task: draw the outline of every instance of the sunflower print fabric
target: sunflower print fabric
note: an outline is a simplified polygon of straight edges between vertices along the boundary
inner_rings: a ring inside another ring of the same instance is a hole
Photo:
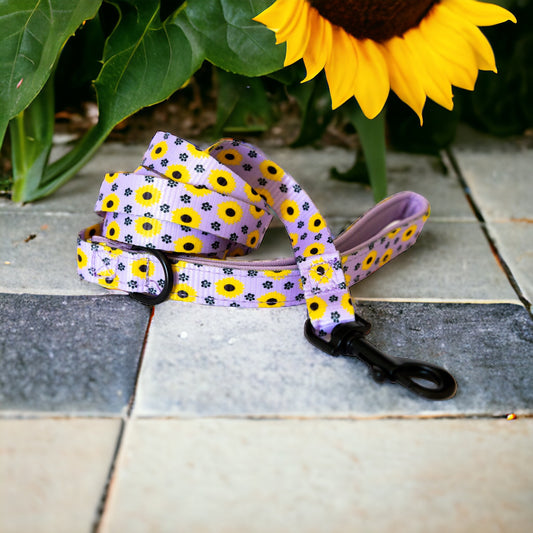
[[[327,335],[336,324],[355,319],[348,287],[369,275],[414,244],[429,214],[428,201],[413,192],[398,193],[381,202],[335,239],[311,199],[289,174],[254,146],[230,139],[220,141],[204,152],[184,140],[160,131],[152,141],[142,161],[142,166],[133,172],[108,174],[102,184],[95,209],[102,217],[102,223],[80,233],[78,240],[78,270],[82,278],[112,289],[158,295],[165,283],[162,265],[149,251],[155,249],[165,251],[171,260],[174,277],[170,298],[176,301],[247,308],[264,308],[306,304],[310,319],[319,335]],[[265,261],[226,261],[225,258],[246,255],[259,246],[272,217],[272,211],[281,219],[290,237],[295,257]]]

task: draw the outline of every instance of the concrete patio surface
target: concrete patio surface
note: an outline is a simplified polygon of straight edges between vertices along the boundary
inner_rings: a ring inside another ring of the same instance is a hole
[[[533,261],[533,145],[528,139],[502,140],[486,137],[464,128],[450,151],[437,157],[389,152],[389,193],[411,189],[429,198],[433,212],[416,246],[351,290],[358,312],[373,323],[370,341],[392,355],[437,361],[456,376],[459,391],[452,400],[433,402],[416,396],[397,385],[374,383],[362,361],[325,356],[303,337],[304,307],[250,310],[209,307],[168,301],[152,309],[78,279],[75,266],[76,232],[98,220],[92,210],[104,172],[135,169],[146,147],[106,144],[77,177],[51,197],[31,205],[19,206],[0,200],[0,314],[0,533],[231,532],[525,532],[533,531]],[[264,143],[261,148],[296,178],[313,199],[336,232],[374,204],[369,188],[330,180],[329,168],[347,169],[352,163],[352,153],[337,147],[290,149]],[[276,257],[291,254],[283,226],[274,223],[257,257]]]

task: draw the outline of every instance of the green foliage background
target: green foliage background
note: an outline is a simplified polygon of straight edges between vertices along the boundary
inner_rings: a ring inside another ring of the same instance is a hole
[[[362,148],[353,169],[337,178],[370,181],[376,200],[386,195],[385,152],[385,128],[391,143],[404,150],[434,153],[452,142],[459,119],[491,133],[501,135],[520,134],[533,125],[533,0],[495,0],[514,12],[519,21],[516,25],[508,23],[485,30],[494,49],[500,74],[481,73],[474,94],[456,90],[455,107],[451,113],[428,101],[424,113],[424,127],[420,127],[416,115],[391,94],[385,111],[372,121],[366,120],[353,99],[333,113],[323,74],[302,85],[304,71],[302,63],[283,69],[284,45],[275,46],[274,33],[251,19],[270,5],[273,0],[39,0],[0,0],[0,140],[8,129],[12,153],[12,199],[18,202],[32,201],[51,193],[68,180],[85,164],[117,124],[140,109],[163,101],[186,84],[204,62],[210,62],[217,71],[217,124],[214,133],[263,131],[275,123],[279,102],[289,98],[297,102],[300,112],[300,130],[292,145],[299,146],[319,141],[331,120],[340,120],[358,131]],[[53,164],[48,163],[54,126],[55,101],[96,99],[99,111],[98,123],[84,135],[73,149]]]

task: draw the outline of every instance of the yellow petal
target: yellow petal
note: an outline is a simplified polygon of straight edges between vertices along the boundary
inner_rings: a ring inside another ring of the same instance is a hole
[[[412,66],[418,69],[422,85],[427,96],[440,105],[449,110],[453,109],[453,97],[450,80],[447,77],[444,70],[438,67],[439,58],[427,44],[422,37],[420,32],[415,29],[407,32],[404,36],[404,40],[411,53],[417,60],[417,64]]]
[[[304,2],[304,7],[297,23],[287,41],[286,55],[284,63],[284,67],[293,64],[304,56],[310,36],[310,26],[308,22],[310,8],[309,8],[307,3]]]
[[[421,125],[423,124],[422,111],[425,103],[426,95],[418,78],[416,70],[413,66],[413,59],[402,38],[395,37],[383,43],[382,48],[389,70],[391,89],[396,93],[398,97],[413,109],[419,117]]]
[[[496,67],[494,55],[490,44],[481,31],[474,25],[465,20],[443,5],[439,12],[439,16],[442,20],[444,16],[453,28],[464,38],[465,44],[471,48],[475,55],[477,67],[483,70],[490,70],[496,72]]]
[[[310,27],[310,33],[311,37],[308,42],[307,49],[303,59],[306,67],[307,74],[302,83],[315,77],[323,68],[330,54],[332,43],[332,27],[330,23],[321,16],[316,9],[312,8],[309,11],[309,16],[308,23]]]
[[[369,39],[359,40],[353,39],[352,44],[357,51],[358,65],[357,65],[355,85],[355,96],[363,112],[367,118],[372,119],[376,117],[381,111],[387,99],[390,89],[390,84],[387,64],[379,47],[375,42]]]
[[[490,26],[508,21],[516,22],[516,17],[509,11],[497,5],[471,0],[447,0],[445,5],[454,11],[459,16],[468,20],[477,26]]]
[[[440,3],[434,9],[431,16],[421,21],[418,28],[427,46],[433,49],[435,52],[446,60],[447,68],[446,75],[455,86],[469,90],[473,90],[477,77],[477,60],[474,52],[469,46],[465,45],[464,38],[457,34],[454,29],[444,23],[444,18],[440,16]]]
[[[333,26],[333,44],[330,55],[326,63],[325,68],[326,76],[330,91],[332,102],[332,109],[336,109],[352,96],[354,93],[356,74],[358,63],[356,52],[351,42],[352,38],[345,30],[337,26]]]
[[[301,16],[303,11],[307,6],[305,0],[294,0],[293,5],[289,8],[288,6],[286,9],[291,12],[291,19],[285,23],[283,27],[276,31],[276,44],[278,44],[287,41],[291,36],[291,34],[299,24]]]
[[[252,19],[263,24],[273,31],[277,32],[281,29],[285,27],[294,20],[294,13],[302,0],[276,0],[271,6]]]

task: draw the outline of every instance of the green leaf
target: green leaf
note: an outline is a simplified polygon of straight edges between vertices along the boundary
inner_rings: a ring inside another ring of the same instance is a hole
[[[299,83],[288,87],[288,92],[298,103],[302,117],[300,131],[297,138],[291,144],[292,148],[306,145],[314,142],[321,138],[324,133],[334,114],[331,105],[331,99],[325,75],[322,74],[303,84]]]
[[[267,97],[265,88],[260,78],[249,78],[220,70],[217,72],[219,85],[217,104],[217,113],[216,136],[220,136],[222,131],[237,132],[265,131],[273,122],[273,113]]]
[[[387,194],[386,153],[386,148],[384,110],[374,119],[368,119],[364,114],[354,99],[350,99],[341,109],[352,123],[355,127],[358,133],[364,155],[369,177],[373,192],[375,202],[382,200]]]
[[[0,144],[3,139],[8,122],[26,108],[41,90],[49,77],[64,43],[83,21],[93,17],[101,4],[101,0],[18,0],[6,0],[0,4],[0,33],[2,40],[0,51],[0,100],[2,104],[0,111]]]
[[[120,14],[119,22],[107,41],[104,51],[103,66],[95,83],[100,113],[98,124],[85,135],[73,150],[48,167],[44,176],[42,194],[48,194],[75,174],[92,156],[116,124],[140,109],[157,103],[167,98],[188,81],[203,62],[203,51],[196,41],[196,35],[188,22],[183,8],[161,23],[158,0],[132,0],[115,2]]]
[[[52,145],[54,126],[54,80],[52,75],[41,91],[28,107],[9,122],[10,129],[13,169],[13,182],[12,199],[16,202],[25,202],[34,198],[39,186],[43,172],[46,166]]]
[[[205,51],[206,57],[209,61],[222,69],[249,77],[265,75],[283,68],[285,46],[276,46],[274,33],[265,26],[251,19],[257,15],[271,4],[272,0],[206,0],[204,1],[190,1],[185,10],[192,26],[199,35],[200,42]]]
[[[181,10],[176,17],[161,22],[159,14],[159,2],[155,0],[139,0],[131,3],[119,2],[115,3],[121,14],[121,20],[109,38],[104,50],[103,65],[95,84],[100,112],[100,121],[104,127],[110,128],[138,110],[166,99],[184,84],[200,66],[203,60],[203,50],[195,43],[195,37],[186,19],[185,10]]]

